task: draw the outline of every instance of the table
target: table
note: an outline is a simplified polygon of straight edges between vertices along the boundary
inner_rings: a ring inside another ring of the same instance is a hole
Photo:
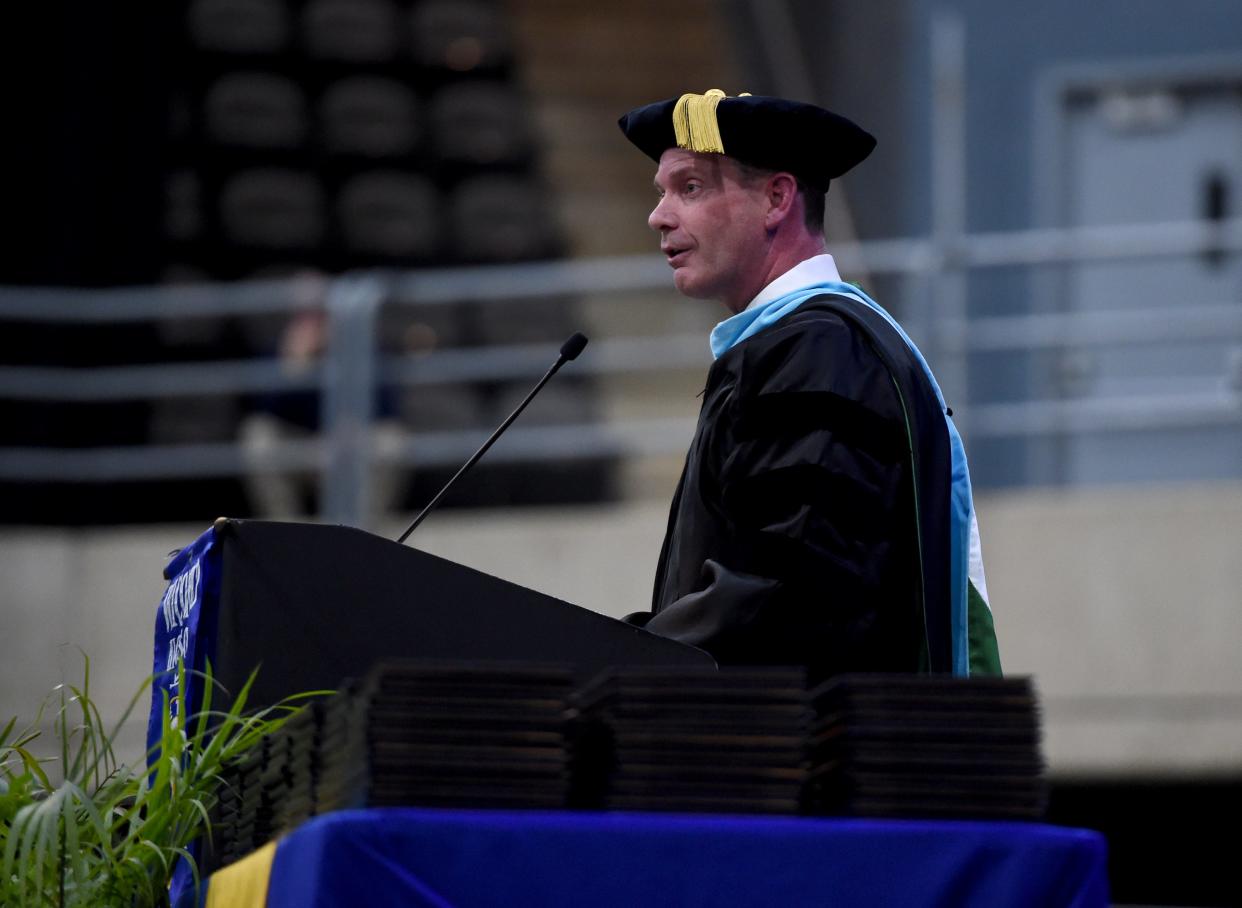
[[[723,816],[609,812],[463,810],[389,808],[338,812],[313,819],[273,846],[213,875],[208,885],[207,907],[304,908],[351,905],[435,906],[674,906],[902,906],[1006,906],[1104,908],[1109,904],[1105,841],[1098,832],[1022,822]]]

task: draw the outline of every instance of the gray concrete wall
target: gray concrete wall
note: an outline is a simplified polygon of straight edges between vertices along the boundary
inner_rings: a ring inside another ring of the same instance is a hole
[[[1045,706],[1048,754],[1055,769],[1120,771],[1206,771],[1242,769],[1242,592],[1242,485],[1220,485],[1009,495],[986,498],[981,504],[986,565],[1006,671],[1035,675]]]
[[[1047,753],[1054,772],[1206,772],[1242,770],[1242,570],[1242,484],[990,496],[978,500],[989,583],[1005,667],[1010,674],[1032,674],[1043,697]],[[15,713],[30,718],[43,695],[61,680],[80,680],[80,646],[92,659],[92,684],[107,716],[117,715],[152,666],[151,634],[166,553],[196,537],[200,526],[87,531],[5,531],[0,534],[0,721]],[[645,609],[666,518],[662,501],[611,507],[436,514],[413,536],[420,548],[610,615]],[[140,749],[146,701],[124,739],[131,754]]]

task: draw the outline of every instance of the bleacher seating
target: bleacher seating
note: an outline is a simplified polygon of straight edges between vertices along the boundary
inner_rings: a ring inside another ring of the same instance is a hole
[[[323,148],[331,155],[355,155],[368,158],[402,157],[413,153],[421,140],[422,128],[420,104],[411,88],[397,80],[378,76],[353,76],[336,81],[325,90],[319,105],[319,118]]]
[[[540,187],[530,178],[505,175],[484,175],[465,180],[453,193],[450,216],[456,254],[462,260],[472,262],[516,261],[547,257],[555,252],[555,237],[546,209]]]
[[[297,149],[307,140],[308,119],[303,92],[293,80],[285,76],[260,72],[235,72],[221,76],[207,92],[203,104],[203,118],[209,140],[222,145],[258,148]]]
[[[502,3],[477,0],[196,0],[186,10],[184,58],[179,61],[179,103],[166,201],[170,260],[220,279],[245,278],[294,250],[304,262],[332,272],[376,264],[409,265],[504,262],[556,255],[560,246],[546,191],[537,180],[530,111],[513,75],[513,41]]]
[[[505,66],[511,61],[513,50],[501,5],[483,0],[423,0],[413,6],[410,23],[413,37],[413,57],[416,62],[426,67],[440,67],[462,73],[478,69],[491,70]]]
[[[400,53],[402,42],[397,6],[389,0],[311,0],[306,7],[300,22],[302,44],[307,55],[315,59],[339,61],[356,64],[381,63],[391,61]]]
[[[203,50],[240,54],[276,52],[284,47],[289,37],[290,15],[284,0],[194,0],[188,11],[187,24],[192,45]]]
[[[539,180],[531,111],[515,76],[515,47],[506,6],[498,0],[193,0],[185,8],[170,166],[164,187],[168,273],[227,281],[305,267],[333,273],[372,267],[400,268],[518,262],[558,256],[563,248],[546,189]],[[467,301],[428,312],[406,305],[395,308],[405,324],[379,341],[387,353],[406,353],[468,345],[558,342],[573,329],[571,300],[554,299],[511,306]],[[516,382],[404,388],[395,397],[403,426],[414,433],[479,428],[516,399]],[[547,397],[575,419],[592,410],[590,381],[568,382]],[[159,435],[184,436],[186,429],[170,416],[151,425]],[[419,471],[419,482],[438,483],[438,470]],[[497,501],[521,500],[511,488],[498,494]],[[253,349],[268,356],[278,347],[269,341]],[[587,497],[597,494],[602,483],[592,479]]]
[[[508,84],[494,80],[480,81],[472,80],[446,86],[432,98],[430,116],[435,153],[441,161],[469,165],[479,168],[512,166],[528,160],[533,146],[528,117],[518,92]]]
[[[409,265],[430,261],[439,250],[439,200],[435,185],[424,176],[396,171],[374,171],[357,174],[342,187],[338,199],[338,214],[345,245],[348,251],[362,256],[392,259],[394,263]]]
[[[224,186],[220,200],[223,239],[229,243],[275,250],[311,250],[320,244],[324,233],[323,192],[320,184],[311,173],[284,169],[269,168],[244,171],[230,178]]]

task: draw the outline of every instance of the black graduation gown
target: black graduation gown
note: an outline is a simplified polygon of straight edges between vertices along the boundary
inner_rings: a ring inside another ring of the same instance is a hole
[[[724,353],[710,368],[698,425],[674,500],[656,577],[652,611],[627,618],[651,631],[707,650],[721,664],[806,665],[814,678],[844,671],[948,670],[947,551],[948,438],[939,402],[907,345],[884,319],[853,299],[827,295],[806,302],[793,313]],[[929,510],[921,521],[916,504]]]

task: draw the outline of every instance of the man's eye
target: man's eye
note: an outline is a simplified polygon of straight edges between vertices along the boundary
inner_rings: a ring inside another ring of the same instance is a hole
[[[694,194],[702,188],[701,184],[694,182],[690,182],[685,185],[685,194]]]

